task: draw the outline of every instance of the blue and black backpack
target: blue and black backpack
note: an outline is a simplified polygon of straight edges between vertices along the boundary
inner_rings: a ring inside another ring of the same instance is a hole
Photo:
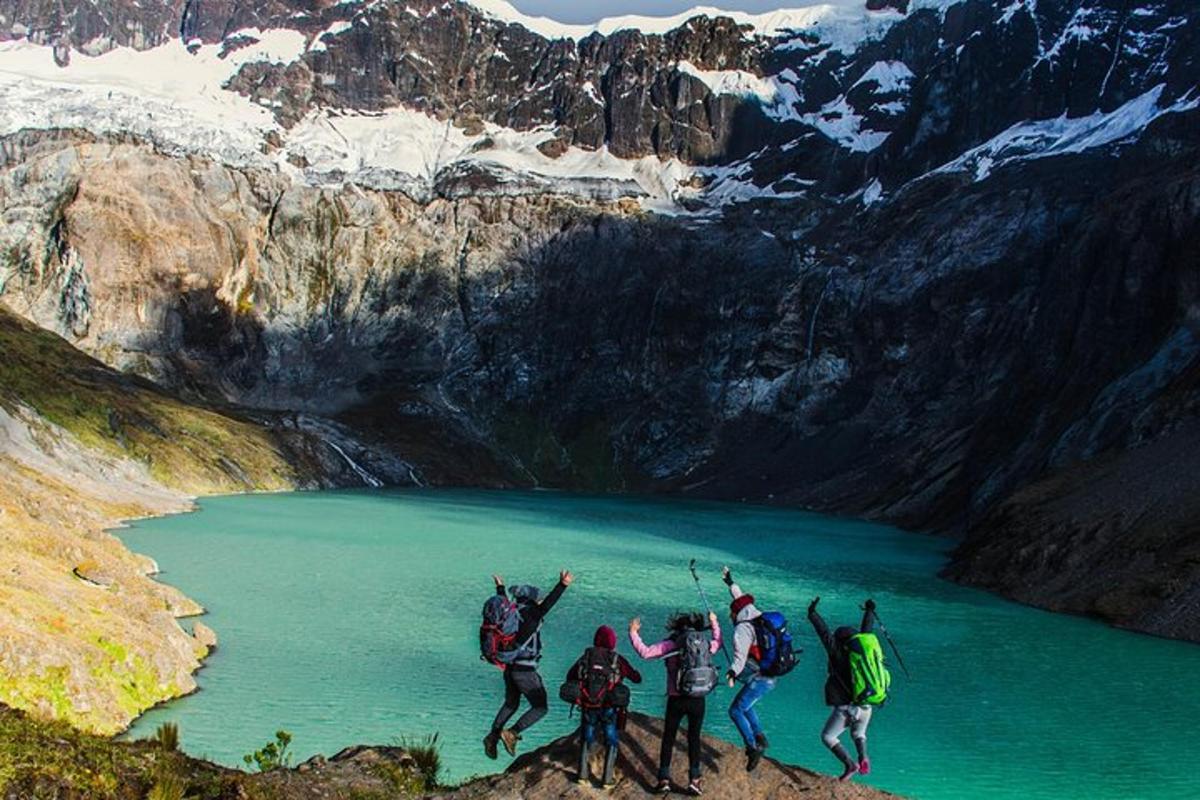
[[[788,630],[788,621],[781,612],[773,611],[762,614],[752,621],[756,632],[756,646],[758,650],[759,673],[767,677],[776,677],[784,675],[792,671],[799,661],[801,651],[794,646],[792,637]]]

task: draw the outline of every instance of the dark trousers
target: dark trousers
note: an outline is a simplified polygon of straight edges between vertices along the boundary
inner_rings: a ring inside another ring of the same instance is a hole
[[[688,724],[688,743],[689,779],[697,779],[701,774],[701,736],[706,704],[706,697],[670,696],[667,702],[663,737],[661,745],[658,780],[669,779],[674,745],[682,720],[686,717]]]
[[[492,726],[493,734],[498,733],[519,708],[523,696],[531,706],[521,718],[512,726],[512,730],[519,734],[537,722],[547,713],[548,707],[547,693],[539,673],[535,669],[511,668],[504,670],[505,701],[496,716]]]

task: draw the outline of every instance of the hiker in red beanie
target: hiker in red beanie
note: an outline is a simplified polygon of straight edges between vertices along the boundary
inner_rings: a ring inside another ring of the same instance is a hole
[[[734,647],[733,661],[725,677],[732,688],[738,681],[743,683],[728,712],[744,741],[747,757],[747,771],[754,771],[762,758],[768,742],[753,706],[775,687],[775,679],[759,673],[757,657],[757,633],[754,622],[762,615],[756,607],[754,596],[746,593],[734,582],[730,569],[726,567],[721,571],[731,594],[730,614],[735,626],[733,635]]]
[[[627,678],[633,683],[641,683],[643,677],[625,658],[616,652],[617,636],[613,628],[603,624],[595,633],[592,647],[588,648],[570,670],[559,696],[581,707],[580,753],[577,783],[585,786],[590,780],[588,754],[595,741],[598,729],[603,728],[607,749],[602,781],[605,788],[612,788],[615,784],[614,772],[619,746],[619,728],[623,727],[625,713],[629,703],[629,689],[622,683]]]

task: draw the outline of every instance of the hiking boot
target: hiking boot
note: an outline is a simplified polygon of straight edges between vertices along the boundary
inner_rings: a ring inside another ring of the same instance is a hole
[[[685,792],[690,796],[697,797],[701,796],[703,793],[699,778],[690,780]]]
[[[862,775],[866,775],[870,774],[871,768],[869,759],[864,758],[859,761],[858,766],[858,773]]]
[[[766,736],[762,733],[758,733],[755,737],[756,743],[759,749],[764,751],[767,750],[769,746],[769,742]]]
[[[669,795],[672,791],[672,785],[669,779],[663,779],[659,780],[653,792],[660,795]]]
[[[753,772],[758,766],[763,756],[763,751],[759,748],[747,748],[747,761],[746,772]]]
[[[498,740],[497,735],[493,732],[484,737],[483,741],[484,753],[490,759],[494,760],[498,758],[498,749],[497,751]]]
[[[507,729],[500,732],[499,737],[509,755],[515,757],[517,752],[517,745],[522,737],[511,729]]]
[[[853,764],[846,764],[844,771],[838,778],[838,781],[843,782],[850,780],[853,776],[859,772],[859,770],[857,766]]]

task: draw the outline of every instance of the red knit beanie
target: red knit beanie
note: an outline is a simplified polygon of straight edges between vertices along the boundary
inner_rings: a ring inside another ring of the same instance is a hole
[[[753,595],[749,594],[743,594],[732,601],[730,605],[731,614],[735,616],[738,615],[741,610],[755,602]]]
[[[615,630],[609,626],[603,625],[596,630],[594,637],[594,646],[605,648],[612,650],[616,648],[617,642],[617,636]]]

